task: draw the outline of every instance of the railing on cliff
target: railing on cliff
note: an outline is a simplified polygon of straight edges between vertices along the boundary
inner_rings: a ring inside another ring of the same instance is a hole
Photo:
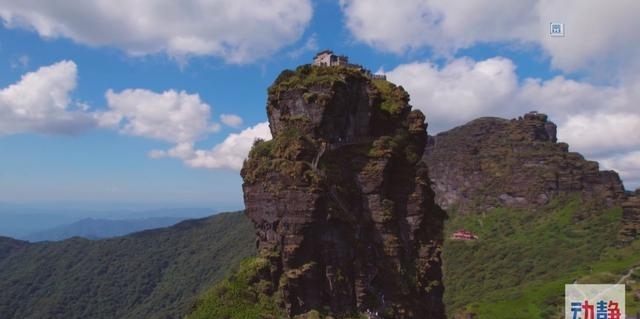
[[[363,137],[361,138],[350,138],[340,139],[336,142],[333,142],[329,143],[329,147],[331,150],[335,150],[345,146],[361,144],[372,142],[370,138]]]

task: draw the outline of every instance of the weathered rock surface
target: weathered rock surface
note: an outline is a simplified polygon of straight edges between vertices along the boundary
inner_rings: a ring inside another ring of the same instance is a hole
[[[568,151],[569,146],[565,143],[557,143],[556,126],[543,114],[531,112],[518,119],[482,118],[474,120],[464,125],[430,138],[424,157],[430,171],[430,176],[434,183],[437,202],[445,209],[463,213],[481,212],[499,206],[519,206],[534,207],[545,204],[559,195],[581,194],[585,203],[609,206],[619,205],[625,197],[623,184],[615,171],[600,171],[597,162],[585,160],[583,156],[577,153]]]
[[[628,195],[626,199],[622,204],[623,212],[622,225],[619,236],[622,243],[628,243],[636,239],[640,236],[640,188],[635,190],[635,192],[627,194]]]
[[[384,318],[444,318],[443,292],[440,254],[445,213],[435,204],[426,167],[420,160],[427,141],[426,127],[422,113],[410,108],[408,95],[403,89],[383,80],[371,80],[360,71],[343,67],[319,67],[303,66],[294,71],[284,71],[270,88],[267,109],[273,140],[256,142],[241,172],[247,216],[254,222],[260,255],[272,261],[271,273],[266,275],[282,298],[282,305],[290,316],[304,314],[314,309],[337,318],[345,318],[368,310],[380,312]]]

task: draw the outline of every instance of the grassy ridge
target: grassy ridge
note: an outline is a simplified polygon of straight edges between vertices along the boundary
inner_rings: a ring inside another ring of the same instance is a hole
[[[94,241],[76,238],[60,242],[31,244],[12,250],[10,254],[0,261],[0,318],[65,318],[180,318],[188,312],[198,294],[222,279],[243,259],[254,254],[254,239],[252,226],[242,213],[228,213],[197,220],[186,221],[169,228],[147,231],[111,239]]]
[[[269,272],[271,265],[266,258],[255,257],[243,261],[238,269],[233,275],[219,283],[201,296],[193,311],[186,319],[232,318],[254,319],[267,318],[286,318],[279,306],[278,296],[273,294],[274,288],[270,282],[259,279],[261,272]]]
[[[443,249],[445,265],[445,301],[450,315],[462,312],[475,313],[479,319],[522,318],[551,318],[560,317],[564,304],[564,283],[614,283],[640,260],[637,254],[638,244],[622,248],[615,247],[622,209],[617,208],[586,214],[579,198],[567,201],[557,201],[535,212],[513,209],[498,208],[481,215],[460,215],[452,213],[452,218],[447,225],[447,234],[461,228],[470,230],[480,237],[477,241],[455,241],[448,238]],[[627,311],[638,310],[638,302],[628,297]]]

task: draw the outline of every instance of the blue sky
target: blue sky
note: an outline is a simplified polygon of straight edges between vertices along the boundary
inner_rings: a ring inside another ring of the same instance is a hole
[[[254,137],[269,138],[265,111],[266,89],[281,70],[309,62],[317,50],[332,49],[404,86],[411,93],[413,106],[425,112],[432,135],[480,116],[516,117],[532,110],[546,112],[559,128],[559,138],[590,159],[599,160],[603,169],[617,169],[629,190],[640,186],[640,140],[636,131],[640,125],[640,29],[638,1],[478,1],[408,0],[401,2],[364,0],[327,1],[285,0],[138,1],[134,6],[125,0],[63,1],[0,1],[0,202],[84,201],[89,202],[141,202],[242,208],[241,180],[238,171]],[[549,37],[550,22],[565,24],[565,37]]]

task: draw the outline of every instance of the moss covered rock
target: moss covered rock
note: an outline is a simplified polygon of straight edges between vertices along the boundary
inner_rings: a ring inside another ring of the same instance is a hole
[[[440,251],[444,213],[435,203],[426,169],[420,161],[427,140],[425,116],[408,105],[409,96],[402,88],[384,80],[372,80],[362,70],[346,67],[321,67],[305,65],[294,71],[283,71],[269,90],[267,109],[273,141],[257,141],[242,169],[246,213],[255,225],[259,255],[276,268],[260,280],[268,280],[273,287],[273,295],[281,296],[279,307],[289,316],[316,317],[357,318],[367,310],[380,312],[386,318],[443,318]]]
[[[532,112],[517,119],[483,118],[474,120],[464,125],[431,137],[423,159],[432,171],[430,175],[434,182],[438,203],[447,210],[453,209],[461,213],[481,213],[496,207],[529,207],[533,208],[545,205],[554,198],[580,193],[585,202],[594,207],[614,207],[625,197],[623,184],[615,171],[600,171],[597,162],[585,160],[583,156],[574,152],[569,152],[569,146],[565,143],[558,143],[556,137],[556,126],[543,114]]]

